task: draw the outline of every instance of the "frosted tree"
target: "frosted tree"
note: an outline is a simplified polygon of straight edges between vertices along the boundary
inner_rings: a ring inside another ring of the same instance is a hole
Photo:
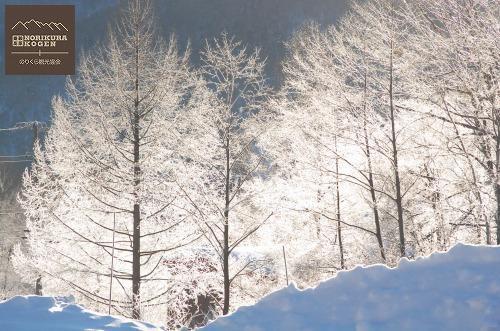
[[[372,79],[375,83],[372,92],[380,96],[380,103],[374,106],[386,115],[389,125],[387,136],[390,146],[385,151],[390,162],[393,174],[394,195],[392,199],[396,207],[396,218],[398,223],[400,256],[406,256],[405,222],[404,205],[404,193],[402,188],[399,158],[400,148],[398,141],[397,114],[397,98],[405,94],[404,86],[402,86],[404,67],[408,58],[404,56],[404,38],[407,31],[404,20],[401,19],[400,14],[404,6],[404,2],[389,0],[368,2],[367,4],[358,4],[354,6],[353,14],[356,18],[356,24],[364,27],[367,37],[365,43],[366,47],[362,50],[366,54],[374,70]]]
[[[355,191],[366,190],[369,195],[367,200],[373,212],[373,230],[364,222],[360,223],[352,212],[347,216],[351,218],[347,222],[341,220],[338,213],[334,219],[339,223],[337,227],[345,226],[376,238],[382,259],[385,260],[385,255],[379,211],[379,195],[387,193],[376,187],[373,154],[379,148],[370,141],[375,138],[374,132],[383,121],[374,110],[374,96],[371,78],[374,74],[370,61],[367,57],[365,31],[356,27],[356,16],[351,15],[343,19],[339,30],[332,27],[323,32],[317,25],[305,26],[289,43],[290,56],[284,66],[286,87],[288,91],[290,103],[284,106],[284,121],[292,124],[295,129],[305,133],[305,139],[290,135],[284,134],[288,139],[296,140],[292,146],[296,149],[297,145],[306,144],[305,149],[295,154],[299,162],[311,164],[330,176],[330,182],[338,183],[339,175],[345,183],[346,196],[352,196]],[[312,164],[310,158],[318,142],[326,147],[330,154],[322,163]],[[340,138],[343,152],[342,156],[338,151],[337,142]],[[341,171],[336,167],[340,159],[343,164]],[[344,125],[338,126],[340,117]],[[303,177],[304,173],[300,172],[298,177]],[[341,239],[340,234],[336,236]]]
[[[294,95],[299,95],[303,102],[309,98],[310,105],[312,96],[318,100],[328,100],[329,105],[322,106],[335,110],[317,111],[302,115],[313,118],[323,123],[326,119],[336,123],[338,117],[342,117],[348,125],[344,125],[343,131],[339,131],[339,127],[324,128],[332,134],[340,135],[344,144],[357,146],[362,155],[354,156],[352,147],[346,155],[340,156],[334,149],[335,163],[340,158],[350,170],[344,170],[340,175],[345,180],[369,191],[374,220],[374,231],[369,230],[364,232],[375,235],[379,246],[381,257],[385,261],[385,255],[380,224],[379,209],[377,201],[378,190],[375,185],[372,150],[371,144],[373,127],[381,121],[371,108],[372,104],[369,93],[368,78],[370,71],[369,63],[365,60],[363,31],[359,29],[352,29],[355,22],[351,15],[342,20],[340,29],[331,27],[323,31],[315,24],[304,27],[289,44],[290,52],[289,60],[284,65],[288,86]],[[356,161],[360,157],[364,157],[366,161],[363,165]],[[317,132],[315,126],[309,133],[313,138]],[[327,117],[330,113],[337,114],[332,120]],[[337,136],[333,136],[331,143],[335,146]],[[302,123],[303,119],[294,119],[294,123]],[[300,104],[295,114],[305,107]],[[294,104],[298,97],[293,97]]]
[[[193,213],[208,242],[220,258],[223,288],[222,313],[227,314],[230,310],[231,293],[240,276],[258,273],[262,265],[263,259],[244,253],[243,244],[249,241],[273,214],[258,204],[259,194],[256,183],[260,181],[269,165],[262,150],[258,146],[260,137],[266,132],[272,116],[264,108],[260,108],[270,92],[264,77],[264,61],[260,59],[259,50],[251,51],[238,42],[224,34],[218,39],[207,43],[201,54],[202,63],[201,71],[206,82],[208,107],[195,109],[190,115],[196,126],[192,131],[194,144],[190,148],[193,161],[199,169],[193,177],[194,186],[185,192],[194,207]]]
[[[498,130],[500,122],[498,118],[499,96],[500,46],[498,42],[500,34],[499,21],[500,4],[496,1],[425,1],[413,4],[411,14],[407,19],[416,31],[411,40],[413,54],[419,54],[418,61],[414,63],[415,77],[421,93],[420,98],[426,102],[426,109],[417,109],[410,105],[411,110],[421,112],[447,123],[449,130],[447,136],[449,140],[448,146],[457,160],[461,159],[465,166],[463,176],[457,179],[457,193],[472,209],[465,208],[455,224],[469,226],[480,229],[479,234],[485,231],[487,244],[491,242],[491,228],[489,218],[495,218],[497,243],[500,243],[499,227],[500,213],[499,159],[500,155]],[[493,209],[493,217],[489,216],[491,196],[495,205]],[[475,214],[477,220],[470,223],[463,221]],[[464,192],[463,185],[471,188]],[[472,191],[472,197],[467,196]]]
[[[286,157],[278,156],[282,170],[291,174],[309,194],[316,196],[315,202],[302,207],[303,211],[311,212],[316,228],[318,242],[326,240],[338,247],[338,268],[345,269],[345,263],[342,227],[349,224],[342,214],[339,166],[345,156],[338,146],[345,143],[341,133],[345,128],[345,121],[341,120],[342,115],[339,111],[337,98],[331,92],[337,82],[331,76],[327,78],[320,72],[320,68],[327,60],[320,64],[314,61],[325,60],[320,57],[325,54],[322,49],[319,31],[316,26],[310,26],[303,29],[289,44],[290,54],[288,61],[284,63],[285,83],[285,90],[289,97],[281,107],[282,121],[275,134],[280,136],[275,140],[288,147]],[[286,158],[290,158],[294,162],[287,162]],[[312,187],[306,182],[315,183]]]
[[[76,80],[68,79],[65,98],[56,97],[53,102],[53,120],[45,141],[45,148],[36,148],[33,169],[25,174],[23,190],[20,200],[27,216],[28,239],[29,249],[25,256],[18,249],[16,261],[18,272],[43,276],[45,293],[58,293],[63,289],[77,294],[78,298],[101,310],[110,303],[114,311],[125,316],[165,320],[161,309],[184,289],[177,284],[168,282],[174,277],[165,260],[169,252],[178,247],[186,245],[200,236],[184,223],[188,216],[183,210],[178,188],[174,183],[186,168],[180,166],[182,155],[178,148],[180,137],[177,127],[188,104],[193,84],[189,71],[187,55],[179,55],[174,38],[167,44],[155,38],[149,3],[132,1],[124,12],[120,23],[105,47],[83,57]]]
[[[355,3],[350,13],[343,18],[338,27],[333,27],[323,30],[313,24],[300,30],[289,44],[290,55],[284,65],[286,96],[289,103],[284,106],[284,120],[300,131],[305,132],[305,138],[287,138],[295,141],[292,148],[294,156],[303,163],[313,163],[312,153],[321,153],[312,142],[326,141],[331,146],[335,145],[335,137],[340,138],[342,155],[334,148],[330,148],[330,164],[325,166],[317,162],[314,166],[327,172],[331,182],[336,183],[333,168],[337,157],[343,165],[339,174],[348,196],[361,193],[371,210],[373,225],[368,225],[361,215],[351,214],[349,223],[342,225],[362,231],[355,235],[365,234],[376,238],[382,260],[391,255],[390,263],[394,262],[392,250],[397,243],[398,256],[427,252],[429,238],[437,234],[442,240],[446,231],[448,219],[443,214],[443,201],[450,201],[440,177],[451,174],[441,169],[453,159],[442,157],[441,147],[445,145],[439,132],[439,127],[426,117],[407,110],[406,106],[411,103],[424,106],[417,93],[413,67],[420,60],[419,55],[413,52],[408,41],[415,31],[411,23],[413,7],[403,1],[373,1],[365,3]],[[335,113],[345,121],[344,129],[335,126]],[[306,145],[303,150],[297,149],[302,143]],[[397,235],[399,242],[392,240]],[[392,226],[395,220],[398,227]]]

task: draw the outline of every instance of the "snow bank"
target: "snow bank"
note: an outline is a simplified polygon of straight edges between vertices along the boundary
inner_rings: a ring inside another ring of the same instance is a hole
[[[315,288],[301,291],[292,286],[269,295],[254,306],[241,308],[231,315],[217,320],[201,330],[206,331],[314,331],[446,331],[500,331],[500,247],[492,247],[457,245],[446,253],[436,253],[428,257],[409,262],[404,258],[396,269],[390,269],[381,265],[366,267],[358,267],[350,271],[340,272],[336,277],[322,283]]]
[[[109,316],[103,315],[86,310],[80,306],[72,303],[71,298],[60,298],[37,296],[17,296],[5,301],[0,302],[0,330],[4,331],[57,331],[90,330],[94,331],[101,330],[159,330],[159,328],[149,324],[114,316]]]

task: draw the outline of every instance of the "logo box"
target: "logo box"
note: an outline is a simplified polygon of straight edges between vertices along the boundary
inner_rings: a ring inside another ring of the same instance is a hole
[[[5,74],[70,75],[75,73],[75,10],[73,5],[5,5]]]

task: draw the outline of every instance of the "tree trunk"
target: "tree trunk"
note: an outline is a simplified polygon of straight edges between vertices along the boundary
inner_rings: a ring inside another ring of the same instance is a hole
[[[140,302],[141,266],[141,259],[140,255],[141,249],[140,245],[141,233],[140,224],[141,226],[141,208],[140,203],[139,188],[141,180],[140,151],[140,132],[139,93],[139,37],[136,32],[136,50],[135,94],[133,120],[133,145],[134,163],[133,167],[134,179],[134,192],[133,223],[132,272],[132,317],[135,319],[141,319]],[[137,32],[139,27],[136,27]]]
[[[39,143],[39,128],[37,123],[35,122],[32,127],[33,131],[33,145],[32,147],[33,155],[36,147],[36,144]],[[35,295],[41,296],[42,295],[42,277],[43,276],[39,275],[36,280],[35,285]],[[33,180],[37,182],[37,179],[34,175]],[[24,230],[27,231],[29,230]]]
[[[495,152],[496,160],[495,171],[496,169],[495,177],[495,181],[494,188],[495,186],[496,208],[496,215],[495,219],[496,223],[496,238],[497,236],[496,242],[498,246],[500,243],[500,171],[499,167],[500,159],[500,120],[496,119],[497,132],[496,139],[496,148]]]
[[[228,314],[230,305],[230,288],[229,265],[229,215],[230,193],[230,161],[229,130],[227,130],[226,135],[226,159],[225,198],[224,221],[224,232],[223,255],[223,266],[224,288],[223,316],[224,315]]]
[[[365,72],[364,79],[364,88],[363,111],[363,127],[365,147],[365,151],[367,160],[368,168],[368,182],[370,190],[370,195],[372,200],[374,220],[375,226],[375,232],[378,243],[381,256],[382,259],[385,263],[386,259],[381,230],[377,199],[374,184],[373,171],[372,167],[371,152],[368,135],[367,128],[367,109],[366,105],[367,91],[367,76]]]
[[[490,223],[487,217],[485,216],[484,216],[480,219],[484,219],[486,231],[486,243],[487,245],[491,245],[491,234]],[[497,204],[497,214],[498,212],[498,203]],[[498,202],[498,197],[497,196],[497,200]]]
[[[40,275],[36,280],[35,287],[35,295],[36,295],[40,296],[44,294],[42,294],[42,279]]]
[[[391,134],[392,150],[394,173],[396,196],[395,203],[396,201],[400,244],[400,253],[401,257],[406,256],[405,230],[404,227],[403,202],[401,190],[401,184],[399,171],[398,164],[398,150],[396,138],[395,120],[395,116],[393,88],[393,42],[391,41],[390,45],[390,49],[389,88],[390,115],[391,129]]]
[[[140,319],[140,284],[141,280],[140,269],[140,240],[141,232],[140,228],[141,218],[141,212],[139,200],[139,195],[138,191],[140,182],[140,174],[141,170],[139,165],[140,147],[137,139],[134,142],[134,192],[135,198],[136,200],[133,207],[133,251],[132,266],[133,270],[132,275],[132,286],[133,294],[132,301],[133,299],[132,307],[133,305],[132,317],[135,319]],[[133,136],[136,136],[135,131]]]
[[[339,159],[337,155],[335,163],[336,169],[336,198],[337,220],[337,233],[339,245],[341,269],[345,269],[344,251],[342,237],[341,217],[340,200],[339,177]],[[335,152],[338,153],[337,148],[337,138],[336,136],[334,140],[335,146]]]

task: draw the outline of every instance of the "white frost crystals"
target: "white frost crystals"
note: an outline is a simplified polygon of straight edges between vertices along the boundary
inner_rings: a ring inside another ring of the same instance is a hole
[[[66,96],[54,98],[52,123],[43,142],[35,145],[35,162],[25,176],[19,200],[27,215],[27,247],[16,249],[12,261],[19,274],[47,295],[72,294],[78,302],[98,311],[107,311],[110,299],[112,313],[162,323],[168,328],[202,326],[212,319],[251,304],[290,281],[305,289],[339,273],[339,277],[318,287],[326,290],[330,285],[346,295],[348,291],[373,302],[371,309],[350,310],[337,303],[345,297],[330,293],[331,301],[316,304],[338,310],[336,314],[310,315],[320,321],[345,314],[362,330],[378,318],[392,324],[415,315],[402,310],[440,303],[439,317],[455,314],[465,317],[461,303],[453,310],[457,299],[433,287],[446,282],[441,277],[467,276],[460,261],[451,262],[452,256],[469,257],[469,251],[491,256],[490,248],[457,248],[444,258],[439,255],[390,271],[380,266],[343,273],[354,266],[382,263],[394,267],[402,256],[411,259],[448,249],[457,243],[485,244],[500,243],[500,79],[500,2],[492,0],[374,0],[355,2],[337,26],[305,25],[290,38],[282,64],[282,78],[269,85],[264,50],[253,49],[227,34],[207,41],[192,66],[189,51],[180,52],[175,39],[156,38],[147,2],[133,0],[106,45],[83,56],[77,78],[68,80]],[[463,290],[472,311],[485,306],[469,286]],[[405,270],[423,265],[422,283]],[[473,316],[458,326],[485,326]],[[447,266],[435,265],[437,274],[429,277],[432,261],[440,261]],[[437,295],[431,300],[417,292],[422,288]],[[394,294],[391,289],[403,291],[396,300],[388,300]],[[255,315],[248,323],[262,327]],[[346,279],[362,281],[357,288]],[[494,271],[497,266],[484,265]]]

